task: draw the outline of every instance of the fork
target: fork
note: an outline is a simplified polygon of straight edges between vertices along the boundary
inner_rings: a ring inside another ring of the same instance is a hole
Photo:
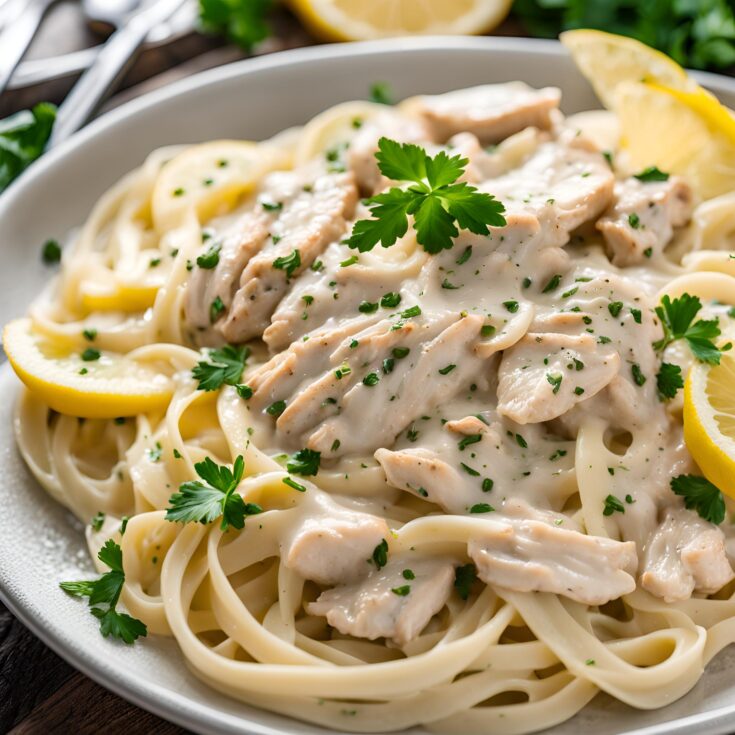
[[[153,27],[169,18],[187,0],[157,0],[132,14],[124,24],[112,34],[98,55],[94,63],[81,77],[58,109],[56,122],[48,144],[49,148],[59,144],[83,126],[92,116],[109,91],[120,80]]]

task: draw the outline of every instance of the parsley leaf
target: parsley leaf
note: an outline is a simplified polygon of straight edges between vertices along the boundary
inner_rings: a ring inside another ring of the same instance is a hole
[[[266,20],[267,13],[273,5],[272,0],[199,0],[199,19],[203,30],[210,33],[223,35],[233,42],[247,51],[251,50],[254,45],[268,37],[272,32]]]
[[[658,393],[662,399],[671,399],[675,397],[678,390],[684,387],[684,383],[680,366],[674,364],[663,362],[656,377]]]
[[[387,82],[379,81],[372,84],[370,88],[370,101],[379,104],[392,105],[393,103],[390,86]]]
[[[304,476],[316,475],[319,469],[321,454],[320,452],[307,449],[301,449],[289,458],[287,465],[288,472]]]
[[[21,111],[0,121],[0,193],[35,160],[42,154],[51,132],[56,116],[56,107],[49,103],[39,103],[30,110]]]
[[[346,244],[363,252],[370,250],[380,242],[383,247],[389,247],[408,231],[408,215],[413,215],[417,240],[427,252],[434,254],[453,246],[453,238],[459,234],[459,229],[467,229],[476,234],[489,235],[488,226],[501,226],[506,223],[503,204],[490,195],[466,183],[455,183],[469,161],[459,155],[450,157],[444,150],[431,158],[422,147],[410,143],[402,144],[382,136],[376,158],[382,174],[393,180],[413,183],[406,189],[395,187],[368,200],[373,218],[356,222]]]
[[[669,174],[660,170],[657,166],[649,166],[637,174],[633,174],[635,178],[642,182],[663,182],[669,180]]]
[[[179,492],[172,494],[169,499],[170,507],[166,509],[166,520],[185,523],[191,522],[210,523],[222,516],[221,529],[225,530],[230,526],[239,529],[243,528],[246,516],[261,513],[263,508],[253,503],[246,503],[236,490],[244,474],[244,461],[242,456],[237,456],[231,470],[226,466],[219,466],[209,457],[194,465],[195,470],[204,483],[198,480],[183,482],[179,488]]]
[[[455,575],[454,587],[462,600],[467,600],[473,585],[477,579],[477,572],[474,564],[470,563],[456,568]]]
[[[96,580],[60,583],[60,587],[69,594],[79,597],[88,597],[92,614],[100,620],[100,630],[103,636],[117,638],[130,645],[139,637],[144,637],[148,634],[145,624],[129,615],[118,612],[116,608],[125,580],[125,576],[123,568],[121,547],[109,538],[98,554],[98,559],[111,569]]]
[[[655,311],[661,322],[664,333],[664,337],[653,344],[655,350],[662,350],[675,340],[685,339],[695,357],[700,361],[715,365],[719,364],[722,350],[712,341],[721,334],[718,319],[708,320],[702,320],[692,323],[702,304],[698,297],[685,293],[672,301],[668,295],[662,296],[661,305],[656,307]]]
[[[289,255],[276,258],[272,264],[274,268],[284,270],[288,279],[292,276],[293,272],[301,266],[301,259],[299,249],[294,249]]]
[[[372,555],[372,560],[378,570],[385,566],[387,563],[389,548],[386,539],[384,539],[374,548]]]
[[[610,494],[604,500],[603,516],[611,516],[615,512],[625,513],[625,508],[621,501],[616,497]]]
[[[208,350],[208,361],[200,361],[192,370],[192,375],[199,382],[198,390],[210,391],[217,390],[224,384],[236,386],[239,382],[248,356],[250,352],[246,346],[236,346],[226,345],[220,349]]]
[[[722,494],[719,489],[705,478],[697,475],[680,475],[671,479],[670,485],[673,492],[683,498],[686,509],[694,509],[704,519],[715,524],[721,524],[725,518],[725,504]]]

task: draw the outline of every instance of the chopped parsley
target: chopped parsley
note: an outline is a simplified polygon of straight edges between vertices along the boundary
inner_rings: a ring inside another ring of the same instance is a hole
[[[639,216],[635,213],[631,213],[628,217],[628,222],[630,226],[634,229],[640,229],[640,220]]]
[[[411,589],[410,585],[405,585],[394,588],[390,591],[398,596],[406,596],[410,593]]]
[[[377,385],[380,379],[378,374],[374,372],[369,373],[363,378],[362,383],[366,386],[371,387]]]
[[[391,350],[392,356],[397,359],[401,359],[407,356],[410,352],[410,348],[404,347],[396,347]]]
[[[340,267],[348,267],[358,262],[359,259],[357,255],[353,255],[343,261],[340,262]]]
[[[380,306],[384,308],[393,308],[397,307],[400,303],[402,298],[400,294],[393,292],[388,292],[381,297],[380,302]]]
[[[502,226],[506,224],[503,204],[487,193],[481,192],[465,182],[456,183],[469,161],[459,155],[451,157],[443,150],[431,158],[421,146],[409,143],[402,144],[382,136],[376,157],[381,173],[391,180],[413,182],[409,188],[394,187],[368,200],[373,218],[356,222],[346,244],[362,252],[370,250],[379,242],[387,248],[408,232],[408,214],[413,215],[417,242],[428,252],[434,254],[453,247],[453,238],[459,235],[459,229],[466,229],[476,234],[489,235],[488,226]]]
[[[50,265],[55,264],[60,262],[62,254],[61,248],[57,240],[53,239],[49,239],[44,244],[42,248],[42,259],[45,264]],[[0,191],[3,189],[0,185]]]
[[[464,437],[458,442],[458,446],[460,451],[464,451],[466,447],[479,442],[483,439],[481,434],[472,434]]]
[[[495,510],[490,504],[484,503],[478,503],[471,506],[469,510],[470,514],[478,514],[492,512]]]
[[[619,301],[615,301],[608,304],[608,310],[612,317],[618,317],[623,307],[623,302]]]
[[[604,500],[603,516],[611,516],[615,512],[625,513],[625,508],[622,502],[616,497],[610,494]]]
[[[97,514],[91,519],[90,524],[91,527],[94,532],[98,532],[100,531],[105,520],[106,514],[102,512],[97,512]]]
[[[442,375],[446,375],[448,374],[456,368],[456,364],[450,364],[439,370],[437,371]]]
[[[90,342],[95,340],[98,334],[97,329],[90,328],[83,330],[82,334],[85,339]]]
[[[286,467],[289,473],[305,476],[312,476],[317,474],[319,469],[321,456],[320,452],[308,449],[301,449],[289,457]]]
[[[503,306],[511,313],[515,313],[519,310],[519,305],[518,301],[514,300],[503,301]]]
[[[196,263],[200,268],[207,269],[212,269],[216,267],[219,262],[219,256],[222,246],[220,243],[213,243],[205,253],[197,257]]]
[[[552,386],[552,393],[556,395],[559,391],[563,378],[562,374],[555,374],[547,373],[546,378],[547,382]]]
[[[272,264],[274,268],[285,271],[287,279],[291,277],[294,271],[298,269],[301,265],[301,259],[299,249],[294,249],[291,254],[284,256],[275,259]]]
[[[393,104],[393,97],[390,86],[387,82],[379,81],[372,84],[370,88],[370,101],[378,104],[391,105]]]
[[[279,400],[272,403],[265,409],[266,413],[273,417],[277,417],[281,415],[285,410],[287,405],[285,400]]]
[[[488,492],[492,491],[494,485],[494,481],[490,478],[484,478],[482,482],[482,492]]]
[[[403,569],[402,574],[403,578],[409,580],[414,580],[415,578],[415,573],[410,569]]]
[[[470,563],[455,568],[455,574],[454,587],[458,594],[462,600],[467,600],[470,594],[472,587],[477,579],[477,572],[474,564]]]
[[[649,166],[637,174],[633,174],[635,178],[642,182],[661,182],[669,180],[669,174],[660,170],[657,166]]]
[[[282,483],[300,492],[306,492],[306,487],[303,485],[297,482],[292,478],[288,476],[282,479]]]
[[[101,352],[96,348],[88,347],[81,354],[81,359],[86,362],[90,362],[99,360],[101,356]]]
[[[542,290],[542,293],[548,293],[555,290],[559,285],[562,278],[562,274],[556,274],[550,278],[550,279]]]
[[[378,570],[385,566],[388,560],[388,544],[385,538],[374,548],[372,555],[372,560]]]
[[[358,310],[362,313],[372,313],[378,310],[378,303],[365,301],[363,301],[358,305]]]
[[[220,296],[217,296],[213,301],[210,306],[210,321],[212,324],[216,322],[225,309],[225,306]]]
[[[644,385],[647,379],[642,372],[639,364],[633,363],[631,366],[631,371],[635,384],[640,387]]]
[[[478,471],[464,463],[461,462],[460,465],[463,470],[468,474],[471,476],[479,477],[480,473]]]

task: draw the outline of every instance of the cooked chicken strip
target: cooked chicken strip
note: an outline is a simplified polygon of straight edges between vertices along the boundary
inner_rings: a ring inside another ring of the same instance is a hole
[[[317,499],[318,511],[306,514],[281,542],[281,557],[285,565],[306,579],[325,585],[346,584],[360,579],[367,572],[367,565],[376,546],[390,534],[389,528],[385,520],[373,515],[348,509],[331,500],[326,494],[320,493]]]
[[[663,521],[646,545],[640,584],[647,590],[669,603],[689,598],[694,590],[707,595],[716,592],[735,577],[725,550],[725,537],[720,529],[699,517],[695,512],[681,508],[667,510]]]
[[[661,253],[671,239],[675,228],[683,226],[689,221],[693,207],[693,196],[690,188],[680,177],[672,176],[666,181],[642,182],[635,178],[630,178],[616,184],[614,205],[597,221],[596,227],[604,236],[613,263],[618,266],[629,266],[644,262],[648,258]]]
[[[621,542],[568,530],[542,522],[529,520],[504,522],[488,520],[483,536],[470,540],[467,551],[476,564],[479,578],[489,584],[524,592],[539,591],[556,593],[588,605],[600,605],[635,590],[635,579],[631,574],[637,566],[636,548],[634,542]]]
[[[386,566],[379,570],[373,570],[365,580],[349,586],[341,586],[323,592],[316,601],[307,605],[307,613],[314,615],[325,616],[329,624],[338,629],[343,634],[372,640],[382,637],[393,639],[400,647],[414,639],[426,626],[430,619],[444,607],[451,593],[454,579],[454,568],[451,562],[442,560],[396,557],[389,560]]]
[[[551,112],[558,107],[561,95],[559,89],[551,87],[536,90],[521,82],[510,82],[505,84],[485,85],[434,96],[426,96],[418,98],[416,109],[429,126],[434,138],[441,142],[448,140],[452,135],[467,131],[477,136],[483,144],[496,143],[525,128],[533,126],[542,129],[549,129],[552,123]]]
[[[530,333],[503,354],[499,369],[498,412],[521,424],[549,421],[567,412],[576,404],[593,396],[605,387],[617,373],[620,365],[619,355],[614,349],[598,344],[593,335],[585,334],[578,336],[550,333]]]

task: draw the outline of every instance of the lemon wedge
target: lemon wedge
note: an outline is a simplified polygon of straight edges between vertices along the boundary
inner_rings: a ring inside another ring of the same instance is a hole
[[[625,82],[654,82],[676,89],[693,91],[699,86],[689,77],[684,69],[666,55],[634,39],[596,30],[582,29],[563,32],[558,38],[570,52],[577,66],[592,85],[597,95],[607,109],[616,109],[615,99],[618,86]]]
[[[224,140],[206,143],[189,147],[164,164],[155,183],[152,198],[152,217],[155,230],[162,232],[181,225],[189,211],[194,210],[201,223],[218,214],[225,213],[234,207],[241,197],[253,190],[261,177],[272,169],[289,167],[288,154],[273,147],[248,141],[230,141]]]
[[[735,124],[726,108],[708,94],[701,92],[687,93],[665,87],[655,83],[628,83],[620,84],[617,96],[617,112],[620,123],[622,147],[628,152],[630,168],[640,170],[650,165],[657,165],[661,170],[682,175],[705,200],[735,189]]]
[[[729,496],[735,498],[735,354],[723,353],[720,364],[716,366],[698,363],[692,367],[685,383],[684,394],[684,435],[687,448],[707,479]]]
[[[165,407],[173,392],[172,380],[150,366],[124,355],[104,351],[87,353],[83,359],[83,350],[73,350],[68,343],[56,341],[33,331],[31,319],[23,318],[8,323],[3,330],[3,345],[10,363],[18,376],[39,399],[58,412],[85,418],[112,418],[132,415]]]
[[[494,29],[508,14],[513,0],[398,0],[291,0],[290,5],[306,26],[320,39],[334,41],[366,40],[384,37],[417,34],[480,34]]]

